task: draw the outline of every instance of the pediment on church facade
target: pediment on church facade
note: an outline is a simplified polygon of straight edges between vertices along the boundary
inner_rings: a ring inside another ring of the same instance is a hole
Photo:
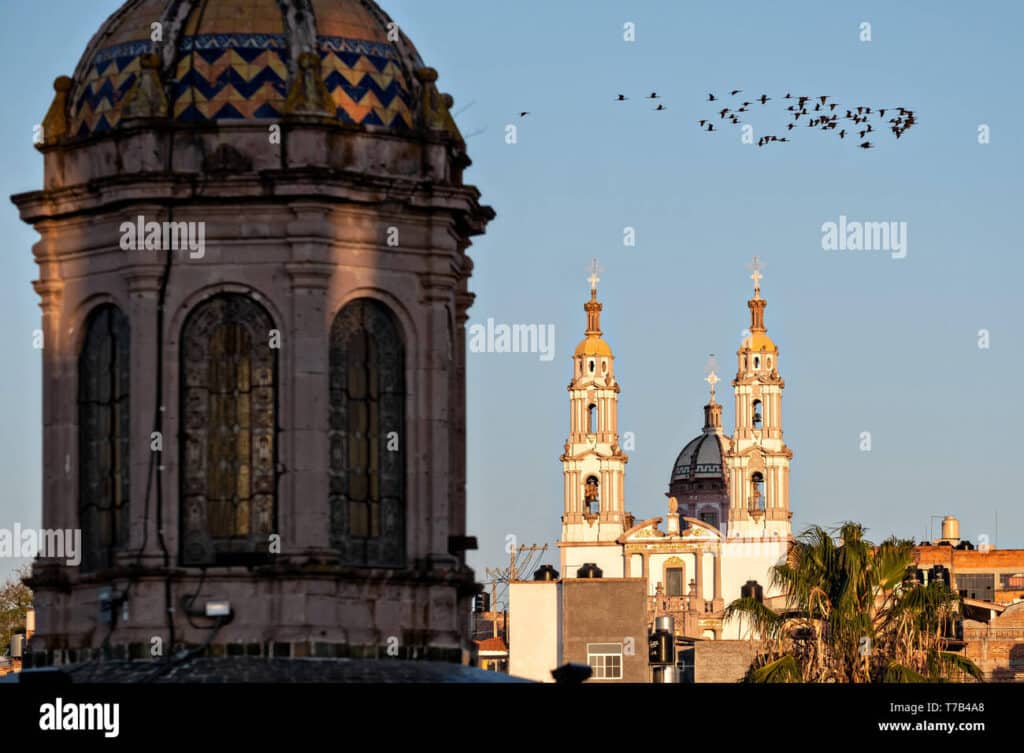
[[[716,528],[698,519],[684,516],[683,520],[687,524],[680,534],[683,538],[720,541],[722,537],[721,532]]]
[[[762,447],[756,444],[753,444],[741,449],[733,451],[731,454],[736,457],[755,457],[759,459],[763,457],[764,451]]]
[[[655,517],[643,521],[624,532],[618,539],[618,543],[634,542],[644,540],[665,538],[665,533],[658,529],[662,519],[661,517]]]

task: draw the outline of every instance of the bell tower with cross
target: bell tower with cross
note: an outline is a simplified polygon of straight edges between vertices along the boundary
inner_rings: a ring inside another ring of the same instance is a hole
[[[624,508],[624,471],[628,458],[619,445],[617,404],[620,388],[615,376],[613,352],[602,336],[600,317],[603,307],[597,296],[600,268],[595,258],[592,263],[590,277],[590,298],[584,305],[586,316],[585,336],[574,351],[572,377],[568,387],[570,408],[568,437],[561,457],[564,485],[564,505],[560,546],[563,577],[571,577],[582,564],[592,561],[601,567],[606,577],[621,577],[623,569],[621,551],[616,541],[626,529],[626,514]]]
[[[735,401],[735,425],[730,450],[726,457],[730,499],[729,520],[730,536],[789,536],[791,532],[789,498],[789,463],[793,454],[783,440],[782,415],[782,394],[785,384],[779,373],[779,350],[767,333],[764,315],[767,302],[761,295],[764,264],[756,255],[748,266],[754,285],[754,297],[748,301],[751,325],[737,352],[737,374],[732,383]]]

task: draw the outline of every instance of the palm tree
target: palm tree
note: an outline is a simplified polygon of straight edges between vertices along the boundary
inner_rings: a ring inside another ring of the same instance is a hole
[[[763,650],[755,659],[745,679],[752,682],[935,682],[983,677],[979,668],[966,657],[948,650],[950,629],[958,618],[959,598],[940,579],[923,586],[907,576],[914,561],[913,542],[891,538],[876,546],[864,538],[864,527],[848,521],[832,533],[814,525],[795,539],[785,563],[773,567],[772,586],[786,595],[786,608],[779,613],[753,598],[741,598],[728,605],[725,617],[742,619],[763,641]]]

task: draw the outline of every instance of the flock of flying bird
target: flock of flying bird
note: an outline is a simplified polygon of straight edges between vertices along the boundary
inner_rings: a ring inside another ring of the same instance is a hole
[[[848,136],[853,140],[859,140],[858,146],[863,149],[871,149],[875,146],[870,140],[869,134],[878,133],[871,121],[874,116],[880,128],[888,127],[898,139],[917,122],[913,110],[900,106],[873,109],[867,106],[846,107],[826,96],[796,96],[788,93],[781,100],[791,102],[785,109],[791,119],[785,126],[787,135],[802,125],[825,131],[838,131],[839,138],[844,139]],[[706,132],[717,131],[716,123],[738,125],[742,123],[741,116],[757,104],[764,106],[773,99],[764,93],[747,102],[736,98],[744,91],[735,88],[728,93],[733,107],[723,106],[717,113],[717,120],[711,116],[698,120],[698,125]],[[787,136],[768,135],[760,137],[757,143],[760,148],[771,143],[784,143],[792,140]],[[652,92],[643,99],[654,100],[662,99],[656,92]],[[707,102],[722,102],[714,93],[709,93]],[[615,100],[622,103],[630,98],[620,93]],[[668,109],[660,101],[653,110],[662,111]],[[886,119],[886,112],[891,116]]]

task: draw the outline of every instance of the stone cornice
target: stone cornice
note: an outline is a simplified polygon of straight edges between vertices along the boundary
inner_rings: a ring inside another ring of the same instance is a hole
[[[210,180],[198,173],[135,173],[98,179],[85,184],[50,190],[29,192],[13,195],[10,200],[18,207],[22,220],[31,224],[84,212],[96,213],[138,203],[221,204],[226,202],[253,203],[301,199],[314,199],[328,203],[348,202],[370,204],[393,202],[400,197],[408,208],[448,211],[461,215],[463,224],[470,234],[479,234],[495,215],[492,208],[479,204],[480,192],[473,186],[454,186],[425,183],[421,181],[318,168],[264,171],[257,175],[224,177]]]
[[[331,277],[336,269],[336,265],[330,263],[311,261],[297,261],[285,263],[285,268],[291,277],[293,290],[304,289],[315,289],[326,290],[329,285]]]
[[[149,264],[147,265],[137,265],[131,268],[126,274],[129,292],[132,294],[144,293],[148,292],[153,293],[158,291],[160,287],[160,281],[164,270],[164,266],[160,264]]]
[[[40,305],[44,312],[48,313],[59,306],[64,288],[64,281],[57,279],[41,279],[32,282],[33,288],[41,298]]]

